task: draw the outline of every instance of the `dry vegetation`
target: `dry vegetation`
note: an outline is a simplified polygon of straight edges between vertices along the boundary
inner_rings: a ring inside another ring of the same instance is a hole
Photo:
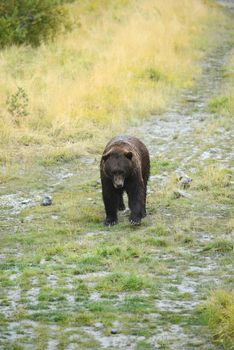
[[[224,19],[212,2],[197,0],[159,1],[145,0],[92,1],[86,0],[81,2],[77,1],[67,5],[73,24],[73,29],[49,44],[45,44],[38,48],[22,47],[13,47],[3,50],[0,57],[0,137],[2,148],[6,145],[9,153],[9,145],[21,146],[46,145],[49,151],[49,146],[60,146],[59,152],[74,152],[82,153],[99,149],[98,145],[111,135],[123,131],[128,122],[163,110],[168,102],[179,88],[190,86],[199,69],[193,62],[199,57],[206,44],[205,30],[213,23],[222,23]]]

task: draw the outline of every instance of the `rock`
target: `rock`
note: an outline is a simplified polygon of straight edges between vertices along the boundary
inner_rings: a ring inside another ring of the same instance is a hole
[[[48,194],[44,194],[41,198],[41,205],[44,206],[48,206],[52,204],[52,197],[49,195]]]
[[[190,187],[190,185],[192,181],[192,180],[189,176],[182,172],[179,172],[177,176],[178,176],[178,182],[181,188],[185,189]]]
[[[97,322],[93,325],[97,328],[102,328],[103,326],[104,325],[100,322]]]
[[[31,199],[23,199],[21,202],[21,204],[29,204],[31,201]]]
[[[112,329],[111,332],[111,334],[117,334],[117,329]]]
[[[191,198],[191,194],[188,193],[182,190],[178,189],[176,189],[173,194],[174,194],[174,198],[177,199],[181,197],[187,198]]]

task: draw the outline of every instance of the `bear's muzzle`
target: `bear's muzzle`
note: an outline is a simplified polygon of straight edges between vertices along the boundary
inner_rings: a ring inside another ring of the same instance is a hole
[[[113,186],[117,189],[123,188],[124,184],[124,177],[121,175],[114,175],[113,180]]]

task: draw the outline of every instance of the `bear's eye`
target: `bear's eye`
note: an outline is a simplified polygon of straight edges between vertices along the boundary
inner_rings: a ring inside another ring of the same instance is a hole
[[[115,170],[111,173],[114,175],[123,175],[124,174],[123,171]]]

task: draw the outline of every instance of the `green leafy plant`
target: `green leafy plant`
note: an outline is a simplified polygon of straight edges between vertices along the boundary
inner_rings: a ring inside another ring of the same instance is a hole
[[[0,7],[0,47],[4,47],[8,45],[17,44],[29,44],[33,46],[38,46],[42,40],[55,37],[54,36],[65,22],[66,16],[65,8],[61,5],[61,1],[55,0],[1,0]]]
[[[16,93],[9,96],[8,97],[6,102],[8,111],[11,115],[13,119],[13,120],[16,124],[20,124],[21,119],[26,116],[28,115],[28,98],[27,94],[23,88],[19,86]]]

